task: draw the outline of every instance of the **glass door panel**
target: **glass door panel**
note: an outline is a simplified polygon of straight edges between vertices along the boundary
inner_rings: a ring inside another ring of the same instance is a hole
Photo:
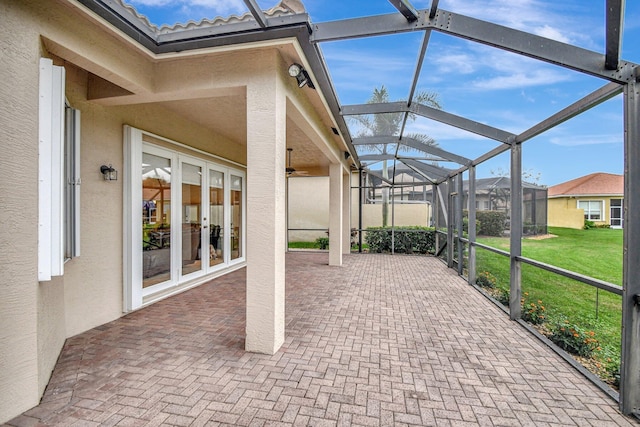
[[[224,208],[224,173],[214,170],[209,170],[209,207],[210,227],[209,250],[209,265],[212,266],[220,264],[224,262]]]
[[[243,178],[235,175],[231,175],[231,246],[231,260],[243,257],[242,237],[243,221],[243,196],[242,192],[243,184]]]
[[[171,175],[172,171],[170,159],[146,153],[143,153],[142,168],[142,197],[143,201],[142,212],[142,235],[143,264],[142,268],[143,278],[143,288],[171,280]]]
[[[202,270],[201,251],[201,243],[202,237],[201,232],[203,228],[202,219],[202,168],[194,165],[182,162],[182,228],[182,276]]]

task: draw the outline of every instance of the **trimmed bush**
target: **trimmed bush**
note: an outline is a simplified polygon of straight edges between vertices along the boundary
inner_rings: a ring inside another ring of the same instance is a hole
[[[322,250],[328,249],[329,245],[329,238],[327,237],[320,237],[315,240],[315,246]]]
[[[480,225],[477,234],[479,235],[500,237],[504,234],[507,217],[506,212],[496,211],[476,211],[476,218]]]
[[[395,253],[419,253],[421,254],[434,253],[435,239],[435,229],[428,227],[421,227],[416,226],[412,227],[404,227],[395,230]],[[374,253],[391,252],[392,234],[392,229],[389,227],[369,227],[366,229],[365,242],[369,247],[369,251]]]

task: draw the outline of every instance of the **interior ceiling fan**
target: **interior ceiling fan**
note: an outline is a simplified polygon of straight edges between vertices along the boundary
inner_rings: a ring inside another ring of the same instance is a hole
[[[286,171],[287,177],[294,176],[307,176],[309,172],[305,171],[298,171],[294,168],[291,165],[291,157],[293,149],[294,148],[287,148],[288,156],[288,164],[286,168]]]

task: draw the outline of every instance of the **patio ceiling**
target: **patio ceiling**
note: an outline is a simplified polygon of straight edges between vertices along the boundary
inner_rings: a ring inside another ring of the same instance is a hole
[[[605,17],[606,41],[605,51],[600,53],[438,8],[438,0],[433,0],[429,8],[419,11],[407,0],[389,1],[398,10],[394,13],[312,24],[304,10],[295,10],[291,13],[275,13],[275,8],[263,12],[256,0],[244,0],[249,12],[234,21],[230,19],[222,22],[204,20],[200,23],[157,28],[124,2],[115,1],[108,4],[94,0],[78,0],[109,21],[151,51],[158,54],[254,41],[293,37],[297,39],[309,64],[312,79],[324,96],[356,165],[382,175],[382,164],[413,170],[428,183],[441,183],[449,177],[507,151],[512,145],[524,142],[588,109],[622,93],[624,83],[635,77],[637,64],[620,59],[624,0],[607,0]],[[436,32],[521,55],[611,82],[521,132],[516,133],[421,103],[415,96],[425,72],[425,60],[434,61],[427,53],[432,34]],[[399,102],[366,103],[342,105],[321,50],[322,44],[379,36],[398,36],[409,34],[421,34],[421,43],[416,52],[415,68],[404,72],[405,76],[393,76],[407,82],[406,99]],[[444,124],[483,138],[485,143],[493,141],[493,148],[478,157],[469,155],[467,147],[446,150],[430,143],[418,140],[411,134],[408,123],[416,119]],[[324,169],[321,155],[301,144],[297,149],[297,159],[302,167]],[[398,120],[397,132],[393,134],[378,134],[375,129],[363,129],[353,117],[371,121]],[[232,135],[241,140],[242,135]]]

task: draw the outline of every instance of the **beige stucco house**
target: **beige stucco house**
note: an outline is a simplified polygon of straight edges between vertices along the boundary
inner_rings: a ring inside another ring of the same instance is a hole
[[[285,171],[287,146],[296,148],[298,166],[316,175],[329,177],[331,246],[330,263],[339,266],[349,243],[349,172],[352,160],[344,154],[352,149],[342,136],[345,128],[331,93],[321,92],[327,85],[303,86],[287,72],[290,64],[299,64],[312,83],[326,78],[319,53],[308,41],[307,18],[298,1],[284,1],[264,14],[271,26],[265,30],[251,14],[158,30],[122,2],[63,0],[0,1],[0,97],[0,139],[2,146],[0,173],[0,248],[0,424],[38,404],[65,339],[236,269],[247,266],[247,350],[273,354],[284,341],[284,258],[286,247]],[[115,25],[107,18],[111,7],[130,18]]]
[[[548,192],[548,224],[551,226],[572,228],[579,229],[583,228],[585,219],[591,221],[598,225],[607,225],[613,228],[623,228],[623,210],[624,176],[606,173],[594,173],[549,187]]]

